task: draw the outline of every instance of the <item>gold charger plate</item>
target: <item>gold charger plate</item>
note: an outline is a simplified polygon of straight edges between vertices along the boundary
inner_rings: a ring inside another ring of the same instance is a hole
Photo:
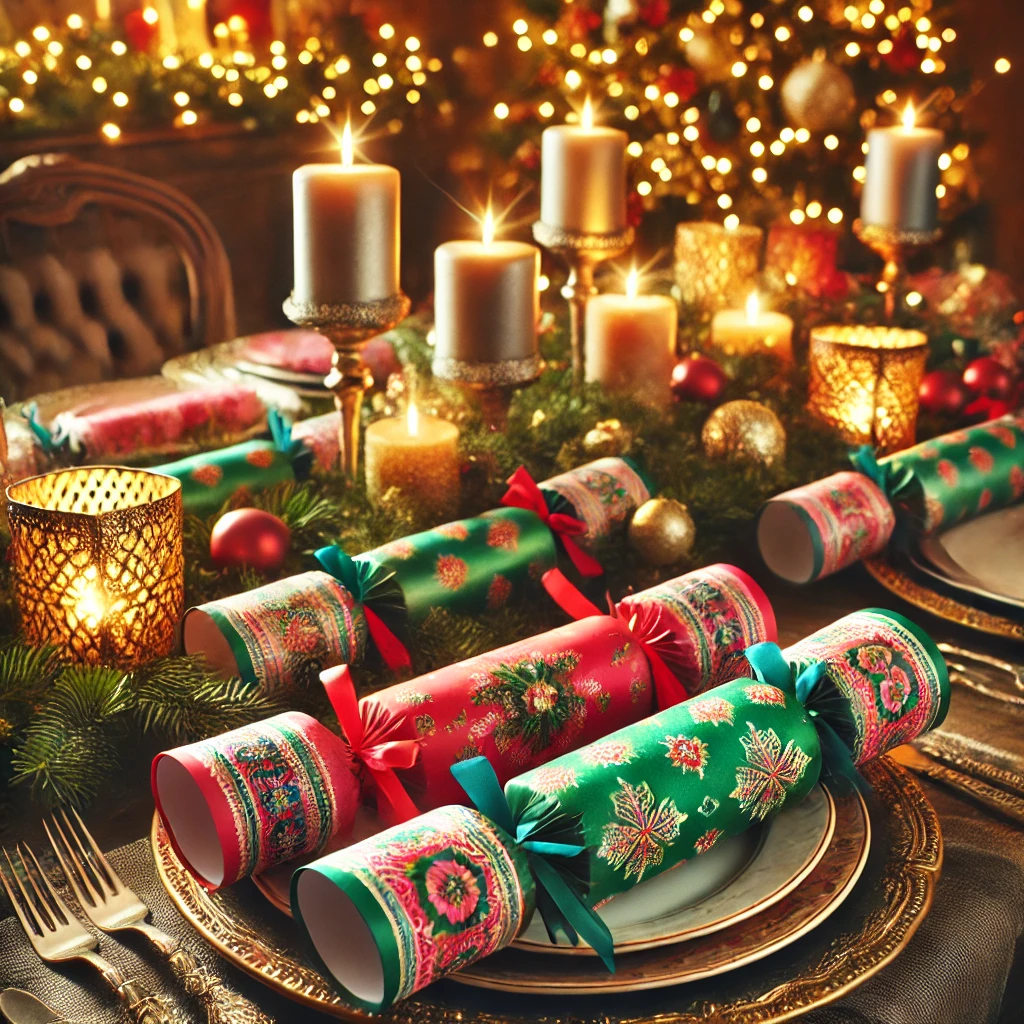
[[[576,1024],[603,1024],[620,1019],[636,1024],[772,1024],[787,1020],[834,1000],[866,980],[896,956],[911,938],[930,906],[943,858],[938,818],[914,777],[886,757],[863,769],[873,791],[868,803],[874,842],[861,879],[835,915],[785,950],[737,971],[684,985],[638,993],[611,993],[563,998],[506,993],[502,996],[449,981],[432,986],[375,1019],[404,1024],[526,1024],[570,1015]],[[151,840],[158,872],[174,903],[199,934],[230,961],[292,1001],[346,1021],[369,1021],[369,1016],[344,1005],[303,954],[294,923],[271,909],[251,884],[243,883],[212,895],[202,890],[177,860],[159,823],[155,821]]]
[[[887,552],[866,560],[864,564],[870,575],[884,587],[913,606],[929,612],[949,622],[991,635],[1024,643],[1024,624],[963,602],[949,595],[936,591],[910,574]]]

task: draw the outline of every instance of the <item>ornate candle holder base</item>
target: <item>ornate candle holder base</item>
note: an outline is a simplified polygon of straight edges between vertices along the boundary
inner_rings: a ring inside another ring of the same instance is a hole
[[[432,372],[436,378],[456,385],[480,408],[484,421],[491,430],[504,430],[513,394],[520,387],[537,379],[541,373],[542,361],[537,354],[523,359],[513,359],[496,362],[479,362],[445,357],[435,358],[432,365]]]
[[[569,231],[538,221],[533,224],[533,235],[538,244],[563,258],[571,271],[563,293],[568,299],[570,307],[570,334],[574,387],[581,388],[585,377],[584,335],[586,303],[597,290],[594,284],[595,269],[598,264],[621,255],[633,244],[635,233],[631,227],[614,234],[593,234]]]
[[[934,243],[941,237],[941,229],[914,231],[885,226],[865,224],[858,218],[854,223],[854,231],[859,240],[879,254],[885,262],[880,280],[886,284],[884,295],[884,308],[887,321],[892,322],[902,296],[907,273],[906,266],[908,260],[913,253]]]
[[[355,480],[358,468],[361,406],[364,394],[373,384],[372,374],[362,359],[362,351],[371,339],[393,328],[409,314],[411,299],[399,292],[385,299],[363,303],[327,304],[299,303],[290,295],[283,305],[284,314],[297,326],[312,328],[329,339],[335,349],[331,371],[325,379],[325,386],[334,393],[336,406],[341,416],[339,439],[342,469],[348,480]]]

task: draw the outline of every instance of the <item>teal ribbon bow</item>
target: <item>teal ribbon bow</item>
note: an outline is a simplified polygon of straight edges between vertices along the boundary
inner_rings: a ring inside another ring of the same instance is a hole
[[[308,476],[312,469],[315,454],[300,440],[292,438],[292,422],[278,410],[273,408],[268,411],[267,420],[272,440],[276,449],[284,454],[290,459],[296,479],[303,480]]]
[[[36,402],[32,402],[23,407],[22,415],[32,433],[46,454],[53,455],[59,452],[67,440],[67,436],[59,432],[51,433],[41,422],[38,405]]]
[[[517,815],[513,813],[492,766],[486,757],[480,756],[452,764],[451,772],[479,811],[507,833],[525,853],[537,887],[537,905],[552,942],[561,931],[575,947],[580,936],[596,951],[610,972],[614,972],[614,943],[607,926],[583,899],[583,885],[571,862],[579,858],[584,861],[589,854],[576,821],[561,813],[557,804],[549,799],[533,800]]]
[[[850,460],[855,470],[869,477],[892,502],[906,496],[914,481],[914,470],[909,465],[899,468],[892,462],[878,462],[874,450],[870,445],[864,445],[850,453]]]
[[[822,685],[826,677],[827,665],[823,661],[814,662],[797,673],[796,666],[788,663],[777,643],[765,641],[746,648],[745,655],[758,681],[775,687],[794,697],[805,709],[817,732],[822,750],[825,769],[831,777],[849,782],[863,794],[868,785],[856,767],[849,749],[827,718],[828,688]]]

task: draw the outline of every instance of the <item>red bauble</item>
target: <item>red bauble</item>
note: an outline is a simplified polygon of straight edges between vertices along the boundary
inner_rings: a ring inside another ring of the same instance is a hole
[[[965,369],[963,375],[963,383],[974,393],[998,399],[1008,399],[1013,390],[1014,382],[1012,373],[997,360],[990,356],[983,356],[972,361]]]
[[[125,37],[132,49],[141,53],[148,51],[155,37],[157,30],[157,26],[146,21],[142,9],[136,9],[125,14],[123,24]]]
[[[933,415],[954,417],[962,412],[969,399],[969,393],[959,374],[950,370],[934,370],[924,376],[919,389],[919,398],[921,409]]]
[[[721,366],[711,358],[705,355],[691,355],[679,361],[673,369],[671,377],[671,388],[674,395],[681,400],[700,401],[711,404],[719,402],[728,382],[728,378]]]
[[[243,508],[226,513],[216,522],[211,533],[210,553],[217,566],[235,568],[246,566],[263,571],[274,571],[282,565],[288,553],[290,542],[290,530],[282,520],[267,512],[253,508]]]

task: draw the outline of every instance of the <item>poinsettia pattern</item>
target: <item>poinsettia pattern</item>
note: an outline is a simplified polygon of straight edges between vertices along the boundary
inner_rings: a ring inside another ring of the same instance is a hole
[[[756,683],[743,688],[747,697],[753,704],[786,707],[786,699],[784,691],[774,686],[763,683]]]
[[[736,787],[729,796],[738,800],[740,810],[749,813],[752,820],[763,820],[785,802],[787,791],[800,781],[811,759],[792,739],[783,747],[777,733],[772,729],[758,730],[754,723],[748,722],[749,735],[739,737],[748,763],[737,768]]]
[[[671,798],[667,797],[658,802],[648,783],[643,781],[636,787],[619,777],[619,790],[611,795],[611,799],[617,821],[605,825],[597,856],[606,860],[613,869],[622,869],[624,881],[635,876],[639,883],[647,870],[663,863],[665,849],[677,839],[681,824],[687,820],[688,814],[679,811]]]
[[[708,746],[698,738],[682,734],[675,736],[670,736],[660,741],[667,749],[666,756],[674,766],[683,770],[696,772],[700,778],[704,779],[704,772],[708,762]]]
[[[536,770],[530,778],[530,790],[543,795],[553,795],[571,788],[578,788],[578,784],[576,770],[570,766],[546,765]]]
[[[733,724],[733,718],[734,706],[724,698],[716,696],[704,696],[688,702],[686,706],[691,718],[695,723],[728,724]]]

